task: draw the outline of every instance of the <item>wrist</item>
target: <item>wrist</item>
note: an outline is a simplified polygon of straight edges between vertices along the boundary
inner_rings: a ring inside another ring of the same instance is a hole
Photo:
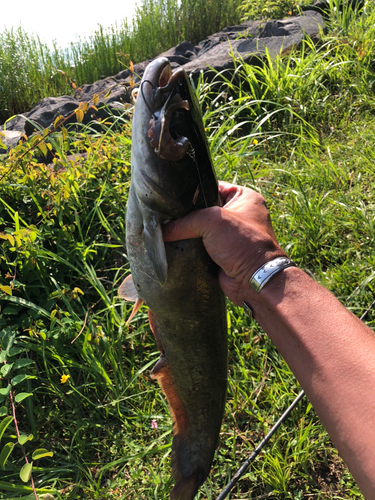
[[[257,311],[265,306],[270,310],[273,304],[279,303],[282,299],[285,289],[286,281],[291,277],[303,273],[292,260],[286,256],[278,257],[266,262],[256,270],[250,278],[243,295],[242,305],[246,313],[250,316],[257,316]]]
[[[286,254],[279,246],[274,246],[273,248],[266,251],[263,250],[258,256],[258,258],[254,258],[253,254],[249,260],[248,258],[248,263],[245,270],[244,268],[241,278],[238,281],[239,285],[237,290],[235,303],[244,296],[248,294],[248,289],[251,288],[250,281],[256,272],[264,265],[278,258],[287,258]]]

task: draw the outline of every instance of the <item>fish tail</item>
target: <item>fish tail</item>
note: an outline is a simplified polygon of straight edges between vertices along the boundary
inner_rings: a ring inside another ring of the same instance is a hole
[[[204,481],[205,477],[204,472],[198,469],[195,473],[188,478],[183,478],[179,480],[172,490],[170,494],[170,500],[193,500],[199,488]]]

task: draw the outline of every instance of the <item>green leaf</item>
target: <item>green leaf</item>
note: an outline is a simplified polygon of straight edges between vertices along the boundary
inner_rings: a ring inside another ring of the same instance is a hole
[[[362,496],[360,491],[358,487],[357,486],[353,486],[350,490],[350,493],[355,496],[358,497]]]
[[[32,458],[33,460],[37,460],[44,457],[51,457],[53,456],[53,452],[49,452],[48,450],[41,448],[42,449],[37,449],[33,451]]]
[[[0,468],[1,466],[4,470],[8,458],[10,454],[13,449],[15,443],[10,442],[6,444],[5,444],[0,454]]]
[[[11,379],[11,384],[14,386],[24,381],[24,380],[36,378],[38,377],[26,374],[20,374],[18,375],[17,375]]]
[[[19,484],[16,484],[0,480],[0,490],[10,491],[13,493],[17,492],[22,493],[28,493],[32,494],[33,493],[33,489],[31,487]],[[35,488],[35,492],[36,491],[38,495],[41,494],[45,494],[47,495],[53,493],[57,493],[57,490],[53,490],[48,488]],[[35,496],[31,497],[35,499]],[[41,497],[38,498],[41,500]]]
[[[31,463],[27,463],[21,468],[20,475],[21,480],[26,483],[27,482],[31,479],[30,478],[32,470],[32,461]]]
[[[13,420],[13,417],[11,416],[6,416],[0,423],[0,441],[6,429]]]
[[[34,363],[34,360],[27,358],[20,358],[22,359],[18,359],[14,364],[14,369],[17,369],[22,368],[29,365]]]
[[[26,350],[20,347],[12,347],[9,351],[9,356],[12,356],[17,355],[25,351]]]
[[[6,377],[11,370],[13,366],[13,363],[6,363],[8,364],[4,364],[0,370],[2,377]]]
[[[6,415],[7,415],[7,408],[5,406],[1,406],[0,409],[0,417],[2,417]]]
[[[9,385],[5,388],[0,388],[0,396],[8,396],[10,392],[11,386],[12,385]]]
[[[15,332],[11,331],[8,331],[4,336],[2,340],[1,345],[2,349],[6,351],[8,353],[13,344],[15,337]]]
[[[39,314],[48,318],[49,320],[50,316],[50,313],[46,311],[46,310],[30,301],[27,300],[21,297],[11,296],[6,295],[2,297],[2,300],[8,300],[6,301],[12,302],[24,307],[27,307],[38,312]]]
[[[17,315],[19,314],[19,310],[13,307],[5,307],[2,312],[3,312],[4,315]]]
[[[2,350],[0,353],[0,363],[4,363],[6,361],[7,357],[7,352],[6,350]]]
[[[18,443],[21,445],[25,444],[27,441],[31,441],[33,439],[33,435],[31,434],[27,435],[25,434],[21,434],[18,439]]]
[[[6,285],[7,286],[1,285],[0,286],[0,290],[8,295],[12,296],[12,291],[11,287]]]
[[[43,141],[41,141],[38,145],[39,150],[40,150],[45,157],[47,156],[47,150],[46,143]]]
[[[15,401],[18,403],[29,397],[33,395],[33,393],[29,393],[23,392],[22,393],[18,393],[15,397]]]

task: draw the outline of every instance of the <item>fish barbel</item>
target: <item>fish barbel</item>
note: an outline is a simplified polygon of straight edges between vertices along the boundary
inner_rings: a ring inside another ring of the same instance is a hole
[[[162,233],[162,225],[165,221],[183,216],[191,211],[220,204],[217,182],[205,134],[200,108],[186,73],[180,69],[172,73],[168,58],[159,58],[149,64],[145,71],[138,93],[132,125],[132,175],[126,217],[126,237],[128,257],[132,274],[126,278],[119,290],[121,297],[135,302],[131,318],[143,302],[149,307],[149,322],[161,355],[150,376],[158,381],[167,399],[173,422],[172,473],[176,483],[170,494],[171,500],[192,500],[209,473],[218,439],[226,400],[227,382],[227,332],[225,299],[218,282],[218,267],[208,255],[200,238],[164,243]]]

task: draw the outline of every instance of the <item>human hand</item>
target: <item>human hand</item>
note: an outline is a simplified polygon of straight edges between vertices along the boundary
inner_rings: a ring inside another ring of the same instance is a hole
[[[280,248],[273,230],[269,214],[263,196],[250,189],[219,181],[219,190],[222,201],[224,207],[211,207],[193,212],[182,218],[170,222],[163,227],[164,241],[173,241],[192,238],[202,237],[205,248],[211,257],[220,266],[219,279],[221,288],[231,301],[240,306],[247,295],[249,287],[248,282],[252,275],[262,264],[279,256],[285,256],[285,252]]]

